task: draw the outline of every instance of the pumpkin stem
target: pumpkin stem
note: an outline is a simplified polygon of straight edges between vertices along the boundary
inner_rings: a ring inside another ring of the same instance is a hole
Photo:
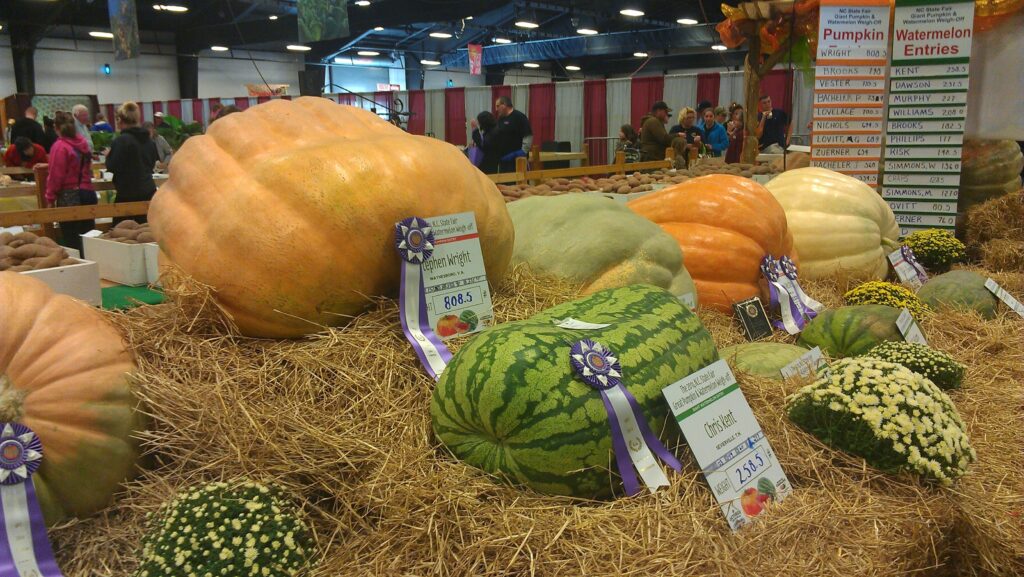
[[[23,413],[23,404],[26,393],[15,388],[6,374],[0,373],[0,422],[9,422],[20,421]]]

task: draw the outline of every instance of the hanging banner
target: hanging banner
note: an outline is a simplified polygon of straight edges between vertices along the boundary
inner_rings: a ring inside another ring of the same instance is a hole
[[[297,4],[298,24],[298,36],[301,43],[312,42],[347,37],[349,36],[348,2],[332,2],[325,0],[298,0]]]
[[[116,61],[131,59],[139,55],[139,35],[136,8],[136,2],[132,0],[108,0],[108,14],[113,36],[113,42]]]
[[[289,84],[276,84],[261,83],[257,84],[245,84],[247,95],[251,97],[268,96],[280,96],[287,95],[288,93]]]
[[[886,70],[889,40],[889,0],[821,0],[812,124],[811,165],[826,168],[852,176],[873,187],[877,187],[882,141]]]
[[[470,75],[482,75],[482,58],[483,46],[476,44],[468,44],[468,50],[470,69]]]
[[[923,228],[955,229],[963,137],[966,115],[974,9],[973,0],[896,0],[887,129],[882,194],[895,214],[902,236]]]

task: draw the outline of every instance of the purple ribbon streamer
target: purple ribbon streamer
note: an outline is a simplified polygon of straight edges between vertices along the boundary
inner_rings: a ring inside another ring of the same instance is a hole
[[[790,315],[798,329],[804,329],[805,321],[801,311],[801,307],[797,304],[798,296],[790,295],[786,288],[778,282],[780,275],[780,264],[769,254],[762,259],[761,268],[762,273],[766,280],[769,288],[769,310],[779,309],[779,314],[783,316],[782,301],[779,291],[786,291],[787,299]],[[782,319],[769,321],[775,328],[781,330],[790,331]]]
[[[789,280],[795,292],[792,296],[797,313],[797,324],[802,329],[805,325],[807,321],[812,320],[817,317],[818,312],[804,300],[805,294],[799,285],[797,267],[790,257],[783,255],[778,262],[778,266]]]
[[[614,409],[604,390],[598,389],[605,407],[611,432],[612,443],[618,469],[627,495],[632,496],[640,492],[641,488],[638,481],[628,449]]]
[[[667,465],[679,473],[682,468],[681,462],[669,451],[651,429],[638,402],[628,389],[623,385],[619,386],[630,405],[639,428],[644,439],[648,446],[655,455]]]
[[[31,477],[23,482],[26,495],[26,502],[28,510],[28,520],[30,524],[35,561],[41,572],[40,577],[63,577],[57,564],[49,541],[45,523]],[[6,518],[9,512],[3,510],[3,518],[0,518],[0,576],[17,576],[21,574],[16,567],[10,544],[6,526]]]
[[[909,246],[903,245],[901,248],[901,255],[905,261],[912,265],[917,275],[918,279],[922,284],[928,281],[927,273],[921,264],[917,260],[912,250]]]
[[[420,331],[436,349],[446,365],[450,362],[452,356],[450,352],[440,339],[436,336],[429,324],[425,299],[423,298],[424,282],[421,274],[417,299],[419,310],[419,327]],[[436,381],[440,374],[434,371],[421,344],[414,336],[408,325],[408,319],[402,310],[400,316],[402,329],[407,339],[411,344],[424,368]],[[420,265],[407,262],[403,260],[401,269],[400,300],[400,309],[404,309],[406,301],[406,275],[407,267]]]

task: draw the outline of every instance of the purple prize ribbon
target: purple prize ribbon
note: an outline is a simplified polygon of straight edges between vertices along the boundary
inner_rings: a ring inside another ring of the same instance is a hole
[[[789,283],[795,294],[793,296],[798,308],[808,321],[813,319],[817,316],[818,312],[824,309],[824,305],[811,297],[804,292],[798,281],[798,270],[792,259],[785,255],[779,259],[778,264]],[[803,327],[805,323],[801,318],[800,326]]]
[[[0,535],[0,576],[23,577],[61,577],[47,534],[45,523],[31,477],[42,463],[43,449],[40,440],[31,429],[18,423],[2,423],[0,435]]]
[[[641,489],[634,465],[650,491],[660,486],[668,486],[668,481],[654,457],[658,458],[678,472],[682,467],[681,463],[661,442],[650,428],[639,404],[622,382],[622,371],[620,363],[614,353],[599,343],[586,338],[573,344],[570,350],[570,363],[577,375],[587,384],[599,391],[608,416],[616,461],[627,495],[636,495]],[[627,435],[633,438],[627,441]]]
[[[794,297],[789,292],[786,286],[780,282],[781,276],[779,264],[769,253],[762,259],[761,271],[767,282],[770,296],[769,309],[773,310],[778,308],[781,319],[771,321],[773,326],[778,329],[784,330],[789,334],[797,334],[802,330],[804,322],[803,317]]]
[[[902,258],[913,267],[917,275],[918,279],[922,284],[928,281],[927,273],[922,265],[917,260],[912,250],[909,246],[903,245],[900,249]]]
[[[395,224],[395,247],[402,260],[400,291],[399,299],[401,324],[405,335],[427,372],[436,380],[451,359],[451,353],[433,331],[428,319],[421,265],[432,256],[434,247],[434,235],[426,220],[415,217],[410,217]]]

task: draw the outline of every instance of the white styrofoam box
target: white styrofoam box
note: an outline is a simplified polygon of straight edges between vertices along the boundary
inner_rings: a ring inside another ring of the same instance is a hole
[[[102,306],[102,298],[99,267],[96,262],[78,259],[78,264],[38,270],[26,271],[19,274],[28,275],[44,282],[55,292],[68,295],[96,306]]]
[[[148,284],[155,286],[161,286],[159,282],[159,276],[160,272],[159,267],[159,244],[155,243],[147,243],[143,244],[145,256],[146,272]]]
[[[69,257],[67,258],[78,259],[82,258],[80,252],[76,249],[68,247],[61,245],[61,248],[63,248]]]
[[[758,183],[763,185],[768,183],[772,179],[777,175],[771,174],[756,174],[752,176],[753,180]]]
[[[145,248],[143,244],[128,244],[82,235],[84,258],[98,263],[101,278],[124,285],[133,286],[147,285],[147,275],[145,257]]]

